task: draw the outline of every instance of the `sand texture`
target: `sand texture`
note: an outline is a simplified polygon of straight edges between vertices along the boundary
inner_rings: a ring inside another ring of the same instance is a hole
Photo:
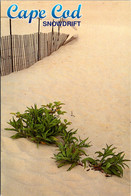
[[[109,178],[105,178],[104,174],[96,171],[86,171],[81,166],[77,166],[69,172],[67,172],[68,166],[58,169],[56,164],[52,158],[57,148],[52,146],[40,145],[39,148],[33,143],[25,139],[20,139],[14,140],[9,137],[14,133],[4,130],[12,115],[9,113],[19,111],[23,113],[27,106],[32,106],[35,102],[38,106],[58,100],[66,104],[63,108],[67,111],[66,118],[72,122],[71,128],[78,129],[78,132],[82,139],[88,136],[93,145],[87,152],[87,154],[93,155],[95,151],[99,150],[107,144],[114,144],[118,151],[125,151],[126,158],[130,159],[130,122],[129,117],[130,91],[129,78],[130,80],[131,49],[130,45],[131,41],[131,15],[130,2],[83,2],[82,21],[81,27],[76,31],[70,28],[70,34],[78,34],[78,39],[62,47],[51,55],[38,62],[29,68],[3,77],[1,79],[1,125],[2,147],[2,196],[130,196],[130,170],[126,167],[123,178],[113,177]],[[22,6],[35,7],[43,6],[43,2],[34,3],[30,5],[31,2],[21,2]],[[65,7],[74,8],[78,2],[64,2]],[[6,9],[11,2],[2,2],[2,15],[6,14],[3,8]],[[24,33],[27,29],[20,30],[15,23],[15,28],[18,33]],[[2,34],[8,31],[8,25],[4,25],[2,30]],[[67,29],[62,28],[62,31],[66,33]],[[72,111],[75,116],[70,116]],[[51,6],[55,4],[55,2],[51,2]],[[48,7],[48,2],[44,4]]]

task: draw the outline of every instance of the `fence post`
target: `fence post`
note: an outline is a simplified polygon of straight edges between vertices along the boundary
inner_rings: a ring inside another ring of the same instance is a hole
[[[10,37],[11,51],[11,59],[12,69],[12,73],[14,71],[13,66],[13,57],[12,44],[12,26],[11,19],[9,19],[10,33]]]
[[[52,29],[51,42],[51,52],[53,52],[54,48],[54,27],[52,22]],[[54,18],[53,21],[54,23]]]
[[[38,62],[40,59],[40,18],[38,18]],[[40,10],[39,11],[40,13]]]
[[[58,36],[57,41],[59,41],[60,31],[60,25],[58,25]],[[61,22],[61,18],[60,21],[59,22]],[[60,24],[61,23],[59,23],[59,24]]]
[[[54,34],[54,27],[52,23],[52,34]],[[54,23],[54,18],[53,21]]]

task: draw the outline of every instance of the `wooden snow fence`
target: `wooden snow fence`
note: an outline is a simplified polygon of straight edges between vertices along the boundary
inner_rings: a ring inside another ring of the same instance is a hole
[[[19,71],[23,69],[27,68],[34,64],[36,62],[51,54],[53,52],[57,50],[63,45],[65,44],[67,39],[69,35],[65,34],[61,34],[53,31],[50,33],[39,33],[24,35],[19,35],[5,36],[1,37],[1,74],[2,76],[7,75],[13,72]]]

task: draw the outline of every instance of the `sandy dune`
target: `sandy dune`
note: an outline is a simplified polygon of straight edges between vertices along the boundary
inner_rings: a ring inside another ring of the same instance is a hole
[[[69,167],[65,167],[58,169],[55,162],[51,158],[56,151],[56,147],[42,146],[41,144],[38,149],[35,144],[24,139],[12,140],[10,137],[13,133],[3,129],[8,126],[7,122],[11,117],[10,112],[24,111],[26,106],[30,106],[36,103],[39,105],[54,101],[59,100],[65,103],[64,109],[67,111],[66,117],[72,122],[72,127],[80,129],[78,132],[82,139],[89,136],[93,146],[86,152],[91,155],[97,150],[105,146],[106,143],[116,145],[119,151],[125,151],[127,159],[130,157],[130,145],[129,94],[129,73],[131,61],[130,55],[131,51],[130,45],[131,39],[130,2],[83,2],[83,13],[82,26],[76,31],[80,38],[64,46],[50,56],[43,59],[28,69],[2,77],[1,94],[1,114],[2,156],[2,196],[79,196],[130,196],[129,180],[130,172],[127,167],[122,178],[115,177],[107,178],[101,173],[93,171],[86,172],[80,165],[69,172],[65,170]],[[7,2],[2,2],[2,6],[6,8],[8,4]],[[73,8],[77,2],[68,2]],[[69,33],[77,33],[72,28]],[[72,110],[75,117],[70,115]],[[28,2],[20,2],[23,3],[31,4]],[[38,4],[33,4],[34,7],[42,2]],[[65,6],[67,6],[67,2],[65,2]],[[3,10],[2,14],[5,14]]]

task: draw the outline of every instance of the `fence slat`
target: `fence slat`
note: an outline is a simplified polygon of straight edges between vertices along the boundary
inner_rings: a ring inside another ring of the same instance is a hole
[[[1,76],[6,75],[6,71],[5,68],[6,70],[5,63],[5,55],[4,54],[5,50],[2,50],[4,47],[4,41],[5,37],[4,36],[1,40],[1,75],[3,75]]]
[[[16,71],[17,71],[16,67],[14,66],[16,65],[15,58],[15,53],[16,55],[15,50],[15,35],[13,35],[12,38],[12,49],[13,57],[12,55],[13,61],[13,70]]]

